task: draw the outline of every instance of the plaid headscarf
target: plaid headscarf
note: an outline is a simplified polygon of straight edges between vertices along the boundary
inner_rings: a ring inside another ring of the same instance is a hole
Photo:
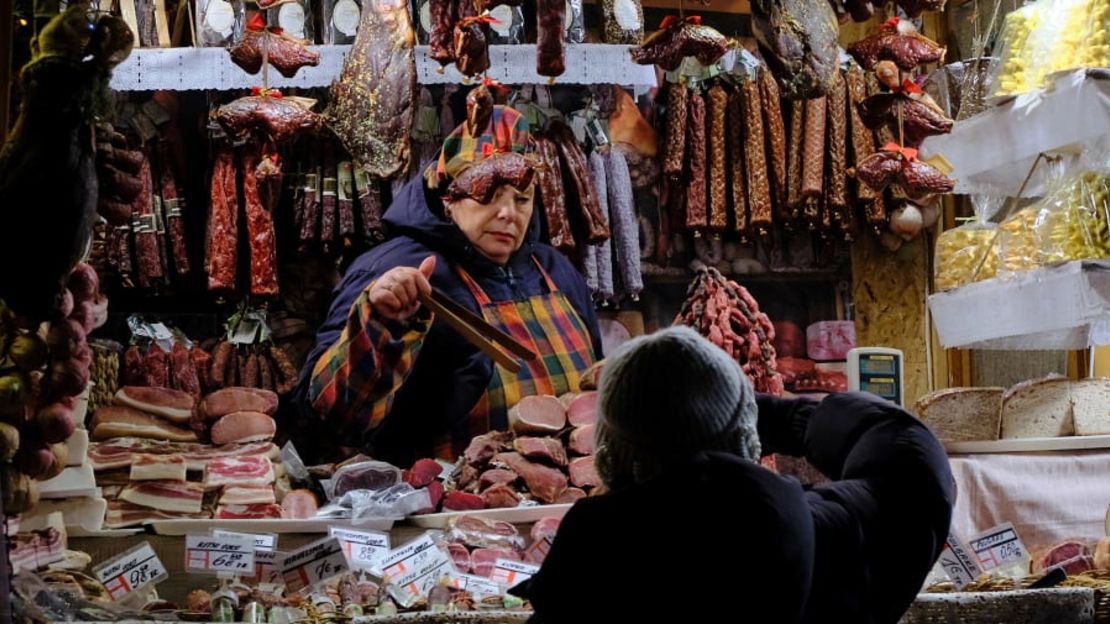
[[[469,132],[466,123],[460,124],[445,140],[441,149],[438,161],[434,167],[429,167],[426,174],[428,188],[444,190],[449,183],[470,167],[493,154],[500,153],[525,153],[529,140],[529,129],[527,120],[518,112],[510,107],[498,105],[493,107],[489,122],[481,132],[475,135]]]

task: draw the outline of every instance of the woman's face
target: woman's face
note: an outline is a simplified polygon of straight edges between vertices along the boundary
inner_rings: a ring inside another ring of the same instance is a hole
[[[534,205],[534,184],[522,192],[507,184],[498,188],[491,202],[485,205],[467,197],[447,205],[449,218],[459,227],[476,249],[488,258],[500,264],[507,263],[513,253],[522,246],[532,216]]]

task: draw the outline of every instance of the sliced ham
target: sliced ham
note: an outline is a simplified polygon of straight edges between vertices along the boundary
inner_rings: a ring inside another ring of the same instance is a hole
[[[570,432],[568,447],[571,452],[578,455],[592,455],[594,448],[594,438],[595,424],[588,424],[574,429]]]
[[[91,439],[97,441],[120,437],[136,437],[177,442],[196,442],[198,438],[194,431],[174,425],[156,416],[125,406],[100,407],[95,412],[92,424]]]
[[[129,480],[133,482],[155,480],[186,481],[186,462],[184,457],[180,455],[164,455],[138,454],[130,467]]]
[[[288,519],[307,519],[315,517],[318,508],[316,496],[309,490],[300,489],[289,492],[281,501],[282,517]]]
[[[259,504],[257,505],[222,505],[217,508],[215,517],[218,519],[280,519],[282,516],[282,508],[276,504]]]
[[[200,513],[202,509],[204,491],[204,487],[198,483],[170,481],[147,481],[133,484],[124,488],[119,496],[120,500],[162,511],[189,513]]]
[[[582,392],[574,398],[567,406],[567,412],[568,420],[571,425],[576,427],[593,424],[596,420],[596,413],[598,396],[596,391]]]
[[[179,454],[185,458],[188,471],[201,471],[210,460],[226,457],[237,457],[260,456],[275,460],[279,455],[278,447],[270,442],[260,442],[238,445],[214,446],[196,443],[184,443],[126,437],[106,441],[90,443],[88,453],[89,462],[97,473],[129,467],[140,454],[151,454],[162,455]]]
[[[540,460],[558,466],[566,466],[568,461],[564,447],[558,439],[546,437],[519,437],[514,440],[513,448],[524,457],[533,460]]]
[[[472,562],[470,552],[465,545],[453,542],[448,544],[448,552],[457,571],[461,573],[469,573],[472,567]]]
[[[223,416],[237,412],[248,411],[265,413],[272,416],[278,408],[278,395],[269,390],[241,387],[229,387],[214,392],[206,396],[202,401],[201,410],[208,420],[215,420]]]
[[[114,399],[117,404],[131,407],[141,411],[160,416],[174,423],[183,425],[188,424],[193,415],[196,405],[194,397],[185,392],[168,388],[133,386],[124,386],[117,391]]]
[[[275,480],[272,464],[269,459],[259,456],[248,456],[246,457],[231,457],[215,459],[208,461],[204,471],[204,484],[206,488],[225,486],[270,486]]]
[[[534,497],[546,503],[554,503],[567,487],[567,478],[561,471],[533,462],[514,452],[515,453],[500,453],[494,457],[494,461],[507,466],[523,478],[529,490]]]
[[[193,513],[167,512],[154,509],[121,501],[112,500],[108,502],[108,508],[104,524],[105,529],[116,529],[136,526],[148,522],[163,520],[188,519],[204,519],[212,517],[209,512]]]
[[[570,462],[569,471],[571,483],[580,488],[595,487],[602,485],[601,479],[597,471],[593,460],[593,456],[582,457],[576,458]]]
[[[509,410],[508,415],[510,426],[513,432],[518,435],[553,435],[565,428],[567,411],[561,402],[555,396],[525,396]]]
[[[466,465],[482,465],[512,442],[512,434],[508,432],[494,431],[474,437],[463,454]]]
[[[273,418],[263,412],[247,411],[240,411],[231,413],[221,417],[212,427],[210,434],[212,442],[219,445],[233,443],[242,443],[267,440],[271,440],[276,432],[276,426]]]
[[[510,487],[506,485],[496,485],[483,491],[481,495],[481,498],[487,508],[493,509],[498,508],[513,508],[518,506],[520,502],[520,495]]]
[[[266,485],[249,485],[245,486],[233,485],[229,485],[223,489],[219,499],[219,505],[223,506],[232,505],[271,504],[276,502],[274,490],[272,486]]]
[[[506,559],[514,561],[521,561],[521,555],[517,551],[506,548],[499,548],[495,549],[487,548],[477,548],[471,553],[472,567],[473,574],[484,577],[490,577],[494,568],[495,564],[498,559]]]
[[[487,470],[480,475],[479,482],[479,489],[484,490],[497,485],[510,485],[517,481],[519,477],[516,473],[511,470],[494,468]]]
[[[558,504],[572,504],[578,500],[586,497],[587,495],[585,491],[576,487],[570,487],[554,501]]]
[[[485,508],[485,503],[481,497],[477,495],[458,491],[454,491],[446,494],[443,499],[443,509],[446,511],[460,511],[479,510]]]

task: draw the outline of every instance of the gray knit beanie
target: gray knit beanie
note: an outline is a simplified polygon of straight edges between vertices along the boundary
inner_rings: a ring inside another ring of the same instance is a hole
[[[599,387],[598,420],[595,435],[596,463],[603,481],[612,488],[649,479],[670,465],[687,459],[701,451],[723,451],[757,462],[761,451],[756,427],[757,413],[753,388],[737,363],[722,350],[688,327],[678,326],[634,339],[624,344],[606,361]]]

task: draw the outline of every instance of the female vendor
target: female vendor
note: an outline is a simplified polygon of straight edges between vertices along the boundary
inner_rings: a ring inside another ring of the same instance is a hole
[[[468,119],[445,140],[438,161],[402,189],[384,216],[390,239],[355,259],[335,291],[330,309],[302,372],[297,396],[309,413],[325,420],[329,431],[342,437],[339,444],[403,467],[418,458],[432,456],[454,461],[475,435],[508,427],[507,411],[523,397],[536,394],[557,395],[577,390],[580,374],[601,356],[597,321],[584,280],[565,257],[539,240],[540,228],[535,203],[535,162],[524,153],[529,140],[527,121],[509,107],[476,104],[470,97]],[[538,354],[515,374],[503,368],[418,304],[418,296],[435,288],[470,309]]]

